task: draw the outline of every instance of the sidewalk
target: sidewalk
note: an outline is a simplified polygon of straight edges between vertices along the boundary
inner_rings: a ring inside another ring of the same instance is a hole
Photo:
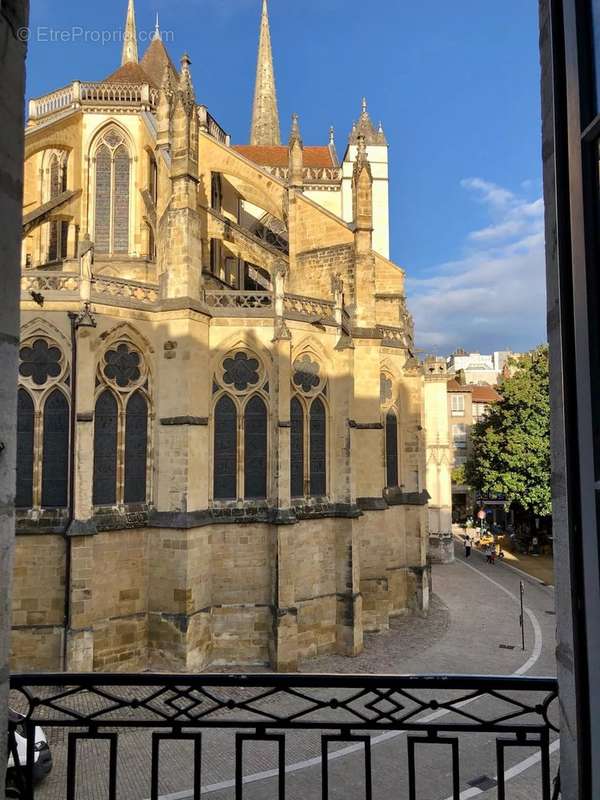
[[[505,563],[509,565],[517,568],[538,579],[548,585],[554,585],[554,574],[553,557],[547,555],[541,556],[534,556],[514,553],[505,549]]]

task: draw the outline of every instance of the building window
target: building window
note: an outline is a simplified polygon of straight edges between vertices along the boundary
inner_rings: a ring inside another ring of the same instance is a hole
[[[123,135],[115,128],[110,128],[102,137],[95,153],[95,217],[94,232],[96,252],[107,254],[118,253],[126,254],[129,250],[129,218],[130,200],[129,196],[130,178],[130,154]]]
[[[264,402],[259,396],[253,396],[246,406],[244,416],[244,483],[246,499],[265,499],[267,494],[267,410]]]
[[[326,444],[326,416],[324,404],[319,397],[312,402],[310,409],[310,437],[309,441],[310,489],[311,496],[322,496],[326,494],[326,475],[327,471],[326,462],[326,455],[327,451]]]
[[[44,405],[43,420],[43,443],[42,486],[41,505],[46,508],[57,508],[66,507],[68,502],[69,438],[70,419],[68,402],[62,391],[56,387],[47,398]]]
[[[211,175],[211,209],[221,213],[222,207],[222,189],[221,174],[212,172]]]
[[[290,409],[291,431],[290,444],[291,448],[290,469],[291,493],[292,497],[302,497],[306,496],[319,497],[327,494],[327,414],[324,399],[327,392],[327,382],[316,356],[306,351],[293,361],[291,381],[293,391],[297,393],[292,397]]]
[[[290,413],[291,420],[290,461],[291,497],[298,498],[306,496],[320,497],[327,495],[327,433],[326,410],[324,403],[319,397],[313,399],[306,412],[306,404],[298,396],[291,400]]]
[[[151,199],[156,207],[158,196],[158,175],[156,159],[152,153],[148,153],[148,167],[149,171],[148,190]]]
[[[305,478],[304,474],[305,466],[305,456],[304,452],[305,442],[305,434],[304,411],[302,404],[298,398],[294,397],[291,402],[290,414],[291,420],[290,455],[291,483],[291,497],[303,497],[305,493]]]
[[[398,421],[395,411],[390,409],[386,415],[385,428],[386,468],[386,487],[397,487],[399,482],[398,467]]]
[[[148,415],[148,404],[146,398],[140,391],[136,391],[130,396],[126,410],[125,435],[125,464],[124,497],[125,503],[143,503],[146,499],[147,475]]]
[[[20,388],[18,392],[17,419],[17,474],[15,503],[17,508],[31,508],[33,504],[33,476],[34,454],[34,428],[35,424],[33,399],[25,389]]]
[[[149,378],[146,364],[140,352],[128,342],[119,342],[106,352],[98,368],[99,394],[96,401],[94,420],[94,446],[93,501],[95,506],[145,503],[148,498],[148,464],[150,408],[148,392]]]
[[[260,359],[253,354],[240,350],[229,353],[223,357],[213,377],[213,392],[215,399],[213,418],[213,501],[223,501],[243,498],[247,500],[264,500],[268,497],[269,482],[268,478],[269,458],[268,452],[269,408],[269,388],[268,377]]]
[[[147,230],[148,252],[148,257],[150,261],[156,261],[157,252],[156,251],[156,242],[153,227],[149,224],[147,224]]]
[[[117,471],[117,448],[118,422],[117,401],[113,393],[106,388],[100,395],[96,402],[94,418],[94,459],[93,482],[93,505],[114,505],[116,501]]]
[[[215,408],[214,423],[214,454],[213,458],[214,484],[214,498],[218,500],[231,500],[237,498],[237,412],[235,404],[229,396],[225,395],[220,398]]]
[[[467,426],[464,424],[453,424],[452,427],[452,436],[453,446],[458,449],[465,449],[467,446]]]
[[[55,199],[67,190],[67,154],[63,151],[56,151],[51,153],[47,177],[46,191],[43,193],[47,201]],[[47,242],[47,262],[54,262],[67,257],[69,225],[67,221],[53,219],[48,223]]]
[[[465,408],[465,399],[463,394],[451,394],[451,406],[452,416],[464,416]]]
[[[19,377],[21,385],[18,392],[17,421],[17,467],[16,504],[17,508],[65,508],[68,504],[70,420],[70,409],[68,395],[68,367],[61,349],[53,341],[39,337],[24,344],[20,351]]]
[[[221,278],[221,240],[214,238],[210,238],[210,272],[217,277]]]

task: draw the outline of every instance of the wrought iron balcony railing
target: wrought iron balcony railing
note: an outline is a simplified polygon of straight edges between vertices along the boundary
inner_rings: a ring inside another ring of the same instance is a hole
[[[456,676],[389,676],[226,674],[66,674],[18,674],[11,677],[11,707],[25,718],[11,729],[10,750],[17,765],[9,776],[17,796],[28,799],[59,798],[83,800],[98,797],[159,800],[166,786],[170,798],[199,800],[202,792],[241,799],[250,784],[265,783],[253,797],[286,797],[286,783],[294,784],[293,796],[309,796],[358,798],[390,797],[390,784],[396,797],[459,800],[495,787],[499,800],[506,799],[506,780],[527,770],[528,780],[534,780],[529,797],[552,800],[551,755],[558,747],[556,680],[543,678]],[[54,763],[52,774],[37,788],[35,784],[36,740],[41,728],[46,734]],[[108,762],[90,756],[89,747],[108,746]],[[254,772],[247,762],[262,747]],[[191,747],[189,760],[182,766],[182,747]],[[476,777],[471,772],[483,769],[490,774]],[[514,765],[521,752],[529,757]]]

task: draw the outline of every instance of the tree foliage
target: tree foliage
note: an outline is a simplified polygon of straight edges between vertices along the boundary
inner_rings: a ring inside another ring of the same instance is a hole
[[[504,380],[500,388],[502,400],[489,408],[486,416],[473,427],[471,453],[465,468],[466,481],[483,495],[501,494],[506,497],[507,504],[519,506],[525,511],[540,517],[551,515],[550,405],[548,348],[544,345],[512,362],[513,374]]]

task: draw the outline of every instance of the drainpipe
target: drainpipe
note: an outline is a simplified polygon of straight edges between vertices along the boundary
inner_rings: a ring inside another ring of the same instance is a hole
[[[77,393],[77,326],[78,314],[70,311],[68,315],[70,321],[71,337],[71,379],[69,457],[68,512],[65,530],[65,570],[63,638],[62,667],[63,672],[67,671],[68,655],[68,631],[70,627],[71,608],[70,595],[72,548],[69,532],[74,519],[75,460],[76,403]]]
[[[65,581],[63,614],[64,618],[64,628],[62,662],[62,670],[67,672],[68,654],[68,633],[71,623],[71,610],[70,589],[72,565],[72,545],[70,531],[75,518],[75,444],[77,408],[77,330],[81,327],[96,327],[96,321],[91,313],[90,302],[85,302],[82,312],[68,312],[71,331],[71,396],[70,419],[69,454],[68,514],[65,530],[65,544],[66,548],[65,563]]]

